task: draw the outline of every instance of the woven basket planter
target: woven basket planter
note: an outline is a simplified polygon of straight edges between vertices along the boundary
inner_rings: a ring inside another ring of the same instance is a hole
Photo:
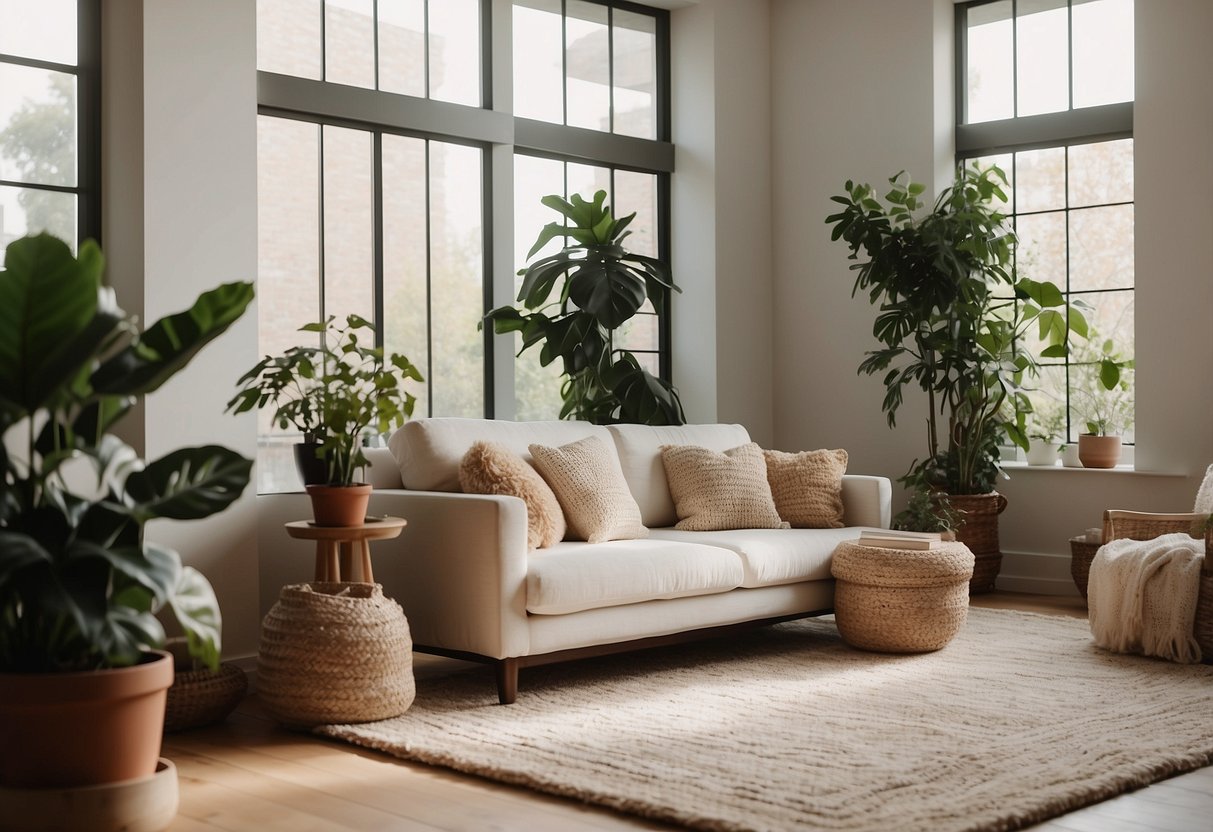
[[[175,673],[173,685],[168,690],[164,731],[175,732],[209,725],[224,720],[246,695],[248,686],[247,677],[242,669],[232,663],[222,663],[217,673],[207,670],[181,672]]]
[[[283,587],[278,601],[263,621],[258,670],[258,695],[270,713],[289,727],[306,728],[321,724],[369,722],[396,716],[407,710],[416,695],[412,667],[412,644],[407,622],[399,604],[383,595],[379,584],[314,582]]]
[[[975,561],[973,575],[969,585],[971,594],[994,591],[996,579],[1000,571],[1002,557],[999,540],[998,517],[1007,507],[1007,499],[996,491],[987,494],[971,495],[948,495],[947,499],[953,508],[964,512],[964,518],[956,532],[957,540],[965,544],[973,554]]]
[[[927,652],[941,649],[954,637],[967,618],[969,595],[968,583],[973,571],[974,557],[963,543],[945,543],[938,549],[923,551],[864,546],[854,542],[844,542],[835,549],[832,561],[832,573],[836,579],[835,596],[835,617],[840,634],[848,644],[866,650],[897,653]]]

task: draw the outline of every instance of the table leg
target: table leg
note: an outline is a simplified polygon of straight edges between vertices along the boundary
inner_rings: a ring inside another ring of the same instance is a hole
[[[338,545],[337,541],[327,541],[328,545],[327,562],[327,566],[328,576],[326,580],[335,582],[341,580],[341,576],[338,551]]]
[[[364,539],[360,541],[361,547],[361,581],[368,583],[374,583],[373,573],[368,540]]]
[[[342,541],[339,543],[340,551],[340,576],[334,579],[340,581],[351,581],[355,580],[353,576],[353,553],[352,549],[353,545],[353,541]]]

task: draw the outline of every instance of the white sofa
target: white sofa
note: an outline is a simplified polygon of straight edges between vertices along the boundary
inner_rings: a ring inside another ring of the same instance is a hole
[[[751,441],[741,425],[697,425],[677,427],[599,426],[575,422],[513,422],[470,419],[430,419],[412,421],[391,437],[390,450],[372,449],[368,481],[375,485],[370,512],[405,517],[409,523],[399,539],[374,542],[372,550],[376,580],[405,608],[417,650],[496,663],[500,702],[514,702],[519,668],[717,634],[725,628],[828,613],[832,608],[831,553],[838,542],[856,537],[859,527],[889,527],[891,484],[885,477],[846,475],[842,484],[846,529],[754,529],[710,532],[679,532],[660,456],[662,444],[691,444],[722,451]],[[616,449],[623,473],[651,535],[646,539],[590,543],[569,541],[527,553],[526,508],[519,498],[458,493],[458,465],[465,451],[476,440],[496,441],[528,457],[528,444],[562,445],[594,434]],[[262,573],[263,605],[268,607],[281,584],[300,580],[311,551],[283,537],[279,522],[310,516],[305,495],[262,496],[262,551],[280,552]]]

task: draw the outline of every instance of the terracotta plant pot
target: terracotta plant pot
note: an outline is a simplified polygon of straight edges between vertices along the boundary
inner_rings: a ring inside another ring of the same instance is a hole
[[[174,677],[173,661],[167,653],[156,651],[147,653],[144,661],[132,667],[81,672],[34,674],[0,674],[0,772],[0,785],[11,787],[57,788],[96,785],[149,777],[155,773],[160,752],[167,691]]]
[[[306,490],[312,502],[314,521],[317,526],[336,527],[349,527],[362,525],[365,520],[369,499],[373,489],[370,484],[355,484],[350,486],[307,485]]]
[[[1079,437],[1079,457],[1083,467],[1104,469],[1113,468],[1119,460],[1121,453],[1121,436],[1101,436],[1082,433]]]
[[[33,789],[0,787],[0,806],[6,806],[6,811],[0,814],[0,832],[61,832],[65,830],[88,830],[92,832],[161,832],[172,825],[178,809],[179,793],[176,767],[170,761],[161,758],[154,774],[144,778],[90,786]]]

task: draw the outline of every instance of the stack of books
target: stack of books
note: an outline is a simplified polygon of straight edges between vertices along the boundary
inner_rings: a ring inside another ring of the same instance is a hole
[[[941,534],[937,532],[919,532],[895,530],[863,530],[857,542],[861,545],[895,549],[918,550],[933,550],[941,547],[943,543]]]

